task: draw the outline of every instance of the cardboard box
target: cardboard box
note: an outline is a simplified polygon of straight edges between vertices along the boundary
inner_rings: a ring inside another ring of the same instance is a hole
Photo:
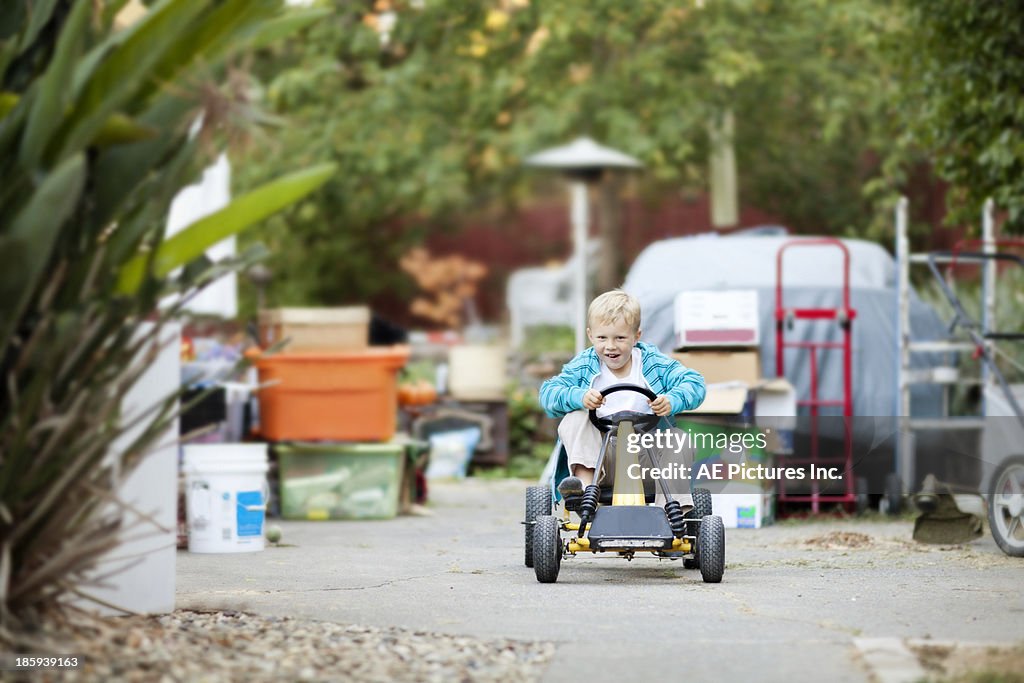
[[[763,435],[764,448],[747,449],[738,454],[713,448],[695,452],[695,461],[706,460],[728,462],[769,459],[773,456],[791,454],[796,420],[796,399],[794,387],[785,379],[763,379],[753,386],[737,382],[710,386],[705,401],[698,409],[677,415],[676,422],[679,428],[704,434],[714,435],[747,432]],[[741,484],[760,484],[764,482],[729,482],[729,486]]]
[[[772,465],[776,455],[792,451],[792,431],[795,426],[796,404],[795,388],[783,378],[767,379],[762,378],[750,383],[736,381],[709,385],[706,399],[698,409],[676,416],[678,428],[715,439],[694,440],[694,465],[721,463],[726,465],[735,463]],[[705,486],[711,490],[713,513],[722,517],[725,528],[757,528],[774,523],[776,481],[767,479],[732,479],[727,481],[694,482],[699,486]],[[743,435],[761,435],[755,444],[734,449],[720,445],[723,434],[728,444]]]
[[[724,526],[729,529],[746,528],[760,528],[774,523],[774,495],[769,492],[758,491],[743,493],[712,493],[712,509],[714,514],[722,518]]]
[[[752,385],[757,383],[761,377],[760,354],[757,349],[743,349],[741,350],[701,350],[676,352],[671,355],[685,366],[700,372],[707,385],[737,381]]]
[[[795,429],[796,403],[795,388],[784,378],[759,379],[753,383],[738,381],[707,385],[705,401],[696,409],[682,414],[695,414],[732,415],[753,422],[781,429]]]
[[[259,330],[261,346],[267,347],[286,339],[291,339],[285,350],[289,352],[354,351],[368,348],[371,311],[365,307],[346,307],[342,308],[287,308],[263,310],[259,311]]]
[[[796,427],[797,403],[796,391],[792,384],[782,377],[769,380],[764,380],[755,386],[754,411],[754,421],[765,433],[768,438],[768,450],[775,454],[792,454],[794,446],[794,434]]]
[[[719,291],[681,291],[676,297],[674,305],[675,348],[719,347],[726,346],[757,347],[760,342],[760,319],[757,290],[727,290]]]
[[[761,430],[758,426],[738,424],[720,418],[700,418],[679,421],[679,427],[691,434],[695,473],[703,465],[713,468],[720,465],[719,472],[725,475],[731,465],[745,465],[747,471],[756,472],[754,465],[771,467],[775,459],[769,450],[758,445]],[[760,478],[757,474],[749,475],[738,474],[726,479],[696,479],[691,484],[711,490],[713,514],[721,517],[726,528],[758,528],[773,523],[775,480]],[[733,443],[733,448],[724,444]]]
[[[685,411],[684,415],[698,414],[705,415],[723,415],[734,416],[749,422],[753,420],[753,396],[749,385],[741,382],[712,385],[707,386],[705,399],[699,407],[690,411]]]

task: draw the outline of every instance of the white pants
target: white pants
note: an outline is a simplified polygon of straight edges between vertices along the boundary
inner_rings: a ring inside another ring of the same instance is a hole
[[[588,411],[581,410],[569,413],[564,416],[558,427],[558,435],[568,454],[568,463],[572,472],[575,465],[580,465],[591,469],[595,468],[603,440],[603,436],[590,421]]]

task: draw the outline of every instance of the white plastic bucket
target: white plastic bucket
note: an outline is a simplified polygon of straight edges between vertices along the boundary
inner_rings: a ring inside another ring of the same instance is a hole
[[[263,528],[269,489],[266,479],[268,464],[266,444],[195,444],[184,446],[183,470],[186,476],[186,509],[189,533],[189,551],[197,553],[228,553],[260,551],[264,548]]]

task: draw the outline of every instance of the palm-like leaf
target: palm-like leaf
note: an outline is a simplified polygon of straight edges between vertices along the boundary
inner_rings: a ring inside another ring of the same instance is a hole
[[[14,641],[81,581],[98,558],[115,544],[121,515],[109,504],[119,482],[166,430],[179,405],[174,394],[129,424],[121,414],[121,397],[138,381],[159,344],[164,322],[180,313],[178,307],[158,309],[160,298],[170,292],[187,295],[222,273],[252,261],[253,252],[227,263],[205,264],[198,258],[207,246],[256,222],[316,189],[334,171],[328,165],[294,173],[240,198],[217,214],[164,241],[166,211],[177,191],[192,180],[201,162],[197,144],[187,135],[196,110],[180,80],[196,65],[210,66],[237,46],[281,35],[305,22],[282,12],[279,0],[160,0],[136,25],[115,34],[110,29],[123,0],[41,0],[33,3],[5,3],[0,14],[0,80],[0,330],[0,643]],[[132,428],[131,443],[116,452],[110,446]],[[170,275],[176,267],[191,264],[180,277]]]

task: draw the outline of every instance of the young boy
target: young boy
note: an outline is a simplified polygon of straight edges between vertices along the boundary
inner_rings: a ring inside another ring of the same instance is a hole
[[[668,418],[680,412],[698,407],[705,398],[705,384],[702,375],[661,353],[654,345],[640,342],[640,304],[634,297],[620,289],[603,293],[593,300],[588,309],[588,337],[593,346],[584,350],[563,367],[562,372],[544,382],[539,391],[539,401],[550,417],[563,417],[558,429],[559,436],[567,452],[570,474],[559,485],[559,492],[567,499],[582,494],[584,487],[594,482],[596,464],[602,442],[601,435],[589,420],[588,410],[595,409],[601,417],[624,410],[650,412]],[[636,392],[620,391],[602,399],[601,390],[615,384],[629,383],[645,387],[657,394],[657,399],[651,400]]]

